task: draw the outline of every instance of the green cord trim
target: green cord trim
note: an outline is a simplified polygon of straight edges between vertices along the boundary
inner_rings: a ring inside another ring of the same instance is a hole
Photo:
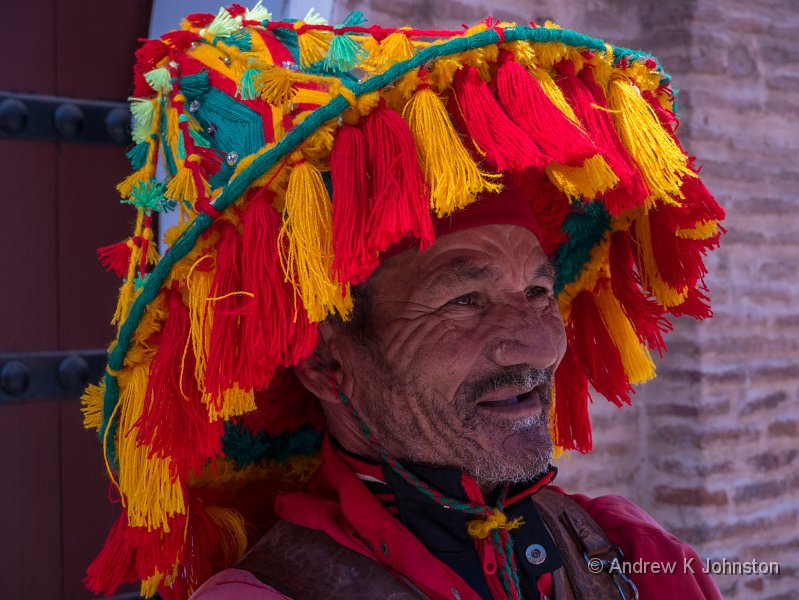
[[[154,300],[173,266],[193,249],[199,237],[214,221],[207,213],[200,213],[192,222],[155,267],[131,306],[128,316],[120,328],[116,344],[109,355],[108,366],[113,372],[121,369],[133,335],[148,305]],[[292,130],[269,151],[253,160],[250,166],[229,182],[213,205],[221,213],[240,196],[259,177],[298,146],[324,123],[336,118],[350,106],[348,100],[340,95],[331,100],[328,104],[317,109]],[[391,66],[382,74],[350,87],[356,97],[376,91],[397,80],[412,70],[430,61],[499,42],[501,36],[494,30],[487,30],[473,35],[456,38],[442,44],[428,46],[409,59]],[[601,40],[569,30],[525,27],[504,29],[504,41],[560,42],[573,47],[585,47],[591,50],[604,51],[607,45]],[[115,377],[107,373],[103,414],[106,422],[118,401],[118,390]],[[612,46],[614,59],[618,61],[625,57],[631,60],[642,58],[655,61],[664,78],[670,78],[661,68],[656,58],[644,52]],[[110,459],[115,455],[113,436],[109,434],[106,452]]]

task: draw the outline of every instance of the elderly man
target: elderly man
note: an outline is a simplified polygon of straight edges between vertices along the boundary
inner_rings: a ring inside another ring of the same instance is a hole
[[[489,20],[463,33],[366,28],[357,14],[334,29],[312,15],[298,22],[273,22],[260,5],[188,17],[182,30],[147,43],[139,53],[132,175],[119,190],[140,212],[133,238],[101,253],[107,264],[126,274],[116,318],[122,324],[103,385],[86,391],[86,422],[98,428],[112,480],[123,499],[123,512],[86,579],[92,590],[110,592],[122,581],[141,579],[143,595],[210,600],[233,598],[431,598],[435,599],[720,598],[695,552],[625,498],[572,496],[554,486],[553,449],[589,450],[588,385],[617,404],[628,400],[630,387],[655,375],[648,348],[663,350],[664,314],[705,316],[702,255],[717,242],[722,215],[674,137],[668,78],[651,57],[553,27],[518,27]],[[185,218],[166,237],[170,250],[151,270],[151,213],[172,203],[179,202]],[[165,183],[153,179],[159,144],[169,174]],[[352,71],[370,74],[360,85]]]

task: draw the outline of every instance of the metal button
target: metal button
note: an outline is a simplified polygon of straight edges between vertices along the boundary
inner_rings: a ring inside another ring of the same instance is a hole
[[[194,98],[189,104],[188,108],[189,112],[193,113],[198,111],[200,106],[200,104],[198,100]]]
[[[531,544],[526,548],[525,553],[526,558],[531,564],[536,565],[543,563],[546,558],[546,551],[544,547],[539,544]]]
[[[20,395],[27,389],[30,383],[30,377],[28,369],[22,362],[12,360],[5,364],[0,371],[0,384],[4,392],[10,395]]]
[[[452,595],[455,600],[461,600],[461,596],[457,589],[454,587],[452,587],[451,590],[450,589]]]
[[[384,542],[381,542],[381,550],[384,555],[387,556],[389,555],[389,549],[388,545]]]
[[[227,154],[226,161],[226,163],[230,166],[235,166],[239,160],[239,156],[237,152],[236,151],[232,151]]]

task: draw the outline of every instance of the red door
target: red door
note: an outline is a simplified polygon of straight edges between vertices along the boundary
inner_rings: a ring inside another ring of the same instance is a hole
[[[102,358],[99,352],[114,336],[109,323],[119,282],[96,262],[95,248],[123,239],[131,230],[130,212],[119,205],[114,185],[129,172],[124,146],[93,142],[62,141],[55,137],[30,140],[24,134],[0,136],[1,207],[0,252],[0,369],[12,362],[26,370],[27,384],[11,366],[6,369],[0,408],[0,599],[71,599],[91,597],[81,584],[85,568],[100,548],[116,512],[107,500],[107,482],[96,438],[82,427],[78,393],[62,381],[58,389],[58,368],[66,351],[73,351],[95,367]],[[124,101],[130,94],[131,71],[138,38],[146,37],[152,1],[28,0],[4,7],[14,23],[0,35],[0,91],[82,99]]]

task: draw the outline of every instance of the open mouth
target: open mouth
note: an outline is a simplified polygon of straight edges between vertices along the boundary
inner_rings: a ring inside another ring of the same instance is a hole
[[[500,412],[529,412],[541,411],[542,401],[543,386],[540,385],[527,392],[521,394],[509,396],[492,394],[492,396],[477,403],[478,409]]]

